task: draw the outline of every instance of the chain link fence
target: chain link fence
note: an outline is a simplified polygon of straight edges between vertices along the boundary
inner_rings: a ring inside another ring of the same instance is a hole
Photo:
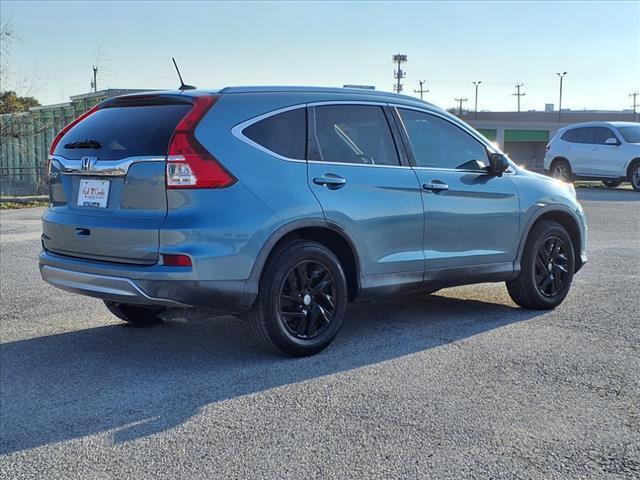
[[[46,167],[38,166],[22,166],[18,167],[0,167],[0,196],[18,196],[41,195],[47,195],[49,192],[47,171]]]

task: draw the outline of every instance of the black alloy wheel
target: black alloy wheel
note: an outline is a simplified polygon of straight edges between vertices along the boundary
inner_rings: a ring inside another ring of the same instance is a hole
[[[553,297],[559,293],[562,289],[564,280],[568,273],[569,263],[566,245],[563,240],[555,236],[550,236],[538,249],[535,262],[535,280],[538,291],[546,297]]]
[[[314,355],[328,346],[341,328],[348,299],[347,281],[340,262],[334,253],[325,246],[314,241],[301,239],[291,241],[274,251],[264,268],[260,282],[257,298],[252,308],[246,315],[257,340],[264,346],[294,356]]]
[[[506,285],[510,296],[515,303],[524,308],[538,310],[552,309],[561,304],[569,292],[572,282],[576,260],[573,241],[563,226],[553,221],[543,220],[534,225],[528,234],[520,260],[520,271],[517,277],[507,281]]]
[[[284,278],[280,288],[279,303],[279,309],[282,323],[290,334],[296,338],[308,340],[323,334],[330,325],[335,313],[336,284],[332,274],[322,263],[315,261],[302,261],[290,269]]]

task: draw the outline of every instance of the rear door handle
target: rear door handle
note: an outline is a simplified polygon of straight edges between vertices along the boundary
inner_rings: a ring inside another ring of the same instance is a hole
[[[333,190],[341,188],[346,184],[346,179],[338,175],[329,173],[313,178],[313,182],[318,185],[325,186],[328,188]]]
[[[436,193],[441,191],[445,191],[449,189],[449,187],[447,184],[435,182],[431,182],[433,183],[427,183],[423,184],[423,189],[429,191]]]

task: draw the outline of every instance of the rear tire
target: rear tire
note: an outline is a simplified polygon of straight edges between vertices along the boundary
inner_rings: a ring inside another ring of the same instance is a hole
[[[347,284],[344,272],[337,257],[323,245],[312,241],[300,240],[285,245],[275,253],[264,268],[256,301],[248,315],[248,319],[255,336],[262,345],[295,356],[301,357],[315,354],[327,347],[337,334],[342,324],[347,301]]]
[[[640,161],[638,161],[630,168],[629,179],[630,183],[634,190],[640,192]]]
[[[130,324],[142,327],[154,325],[164,322],[159,315],[161,313],[165,311],[165,307],[160,307],[133,305],[109,301],[105,300],[104,303],[107,308],[113,315]]]
[[[571,168],[569,162],[563,159],[558,159],[553,162],[550,169],[550,176],[556,178],[565,182],[570,183],[573,181],[573,176]]]
[[[621,181],[613,180],[602,180],[602,182],[606,187],[611,188],[615,188],[621,185],[622,183]]]
[[[575,268],[575,258],[573,244],[566,230],[560,224],[550,221],[542,221],[533,227],[526,241],[521,260],[521,270],[518,277],[505,283],[511,299],[522,308],[537,310],[552,309],[558,306],[566,297],[570,288]]]

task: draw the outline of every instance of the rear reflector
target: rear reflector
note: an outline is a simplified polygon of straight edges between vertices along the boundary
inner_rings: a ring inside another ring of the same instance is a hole
[[[200,121],[217,100],[215,96],[200,96],[194,98],[192,108],[176,127],[171,140],[167,159],[166,176],[167,189],[190,188],[223,188],[232,185],[236,180],[198,141],[195,136],[195,129]]]
[[[74,120],[63,128],[58,134],[55,138],[51,145],[49,153],[53,156],[54,151],[62,137],[74,126],[78,123],[83,120],[90,115],[96,112],[100,108],[99,103],[92,108]]]
[[[186,255],[174,254],[163,254],[162,256],[164,265],[171,266],[187,267],[191,267],[192,263],[190,257]]]

